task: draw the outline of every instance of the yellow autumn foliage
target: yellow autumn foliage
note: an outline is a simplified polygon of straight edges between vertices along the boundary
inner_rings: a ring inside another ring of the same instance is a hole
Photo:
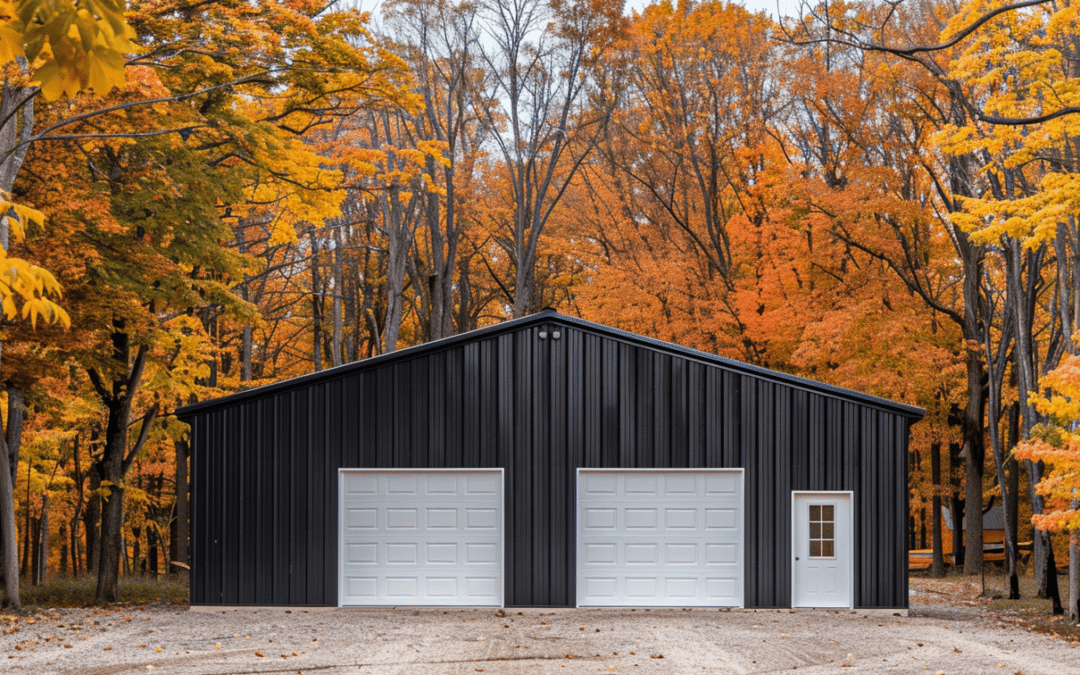
[[[1071,507],[1072,502],[1080,497],[1080,429],[1076,428],[1080,416],[1080,355],[1071,355],[1040,381],[1040,389],[1044,394],[1032,392],[1030,400],[1039,412],[1050,419],[1050,423],[1037,425],[1032,431],[1032,439],[1021,443],[1016,450],[1016,456],[1021,459],[1045,462],[1047,469],[1045,476],[1036,486],[1036,491],[1047,500],[1047,512],[1033,516],[1033,523],[1040,529],[1054,531],[1080,531],[1080,510]]]

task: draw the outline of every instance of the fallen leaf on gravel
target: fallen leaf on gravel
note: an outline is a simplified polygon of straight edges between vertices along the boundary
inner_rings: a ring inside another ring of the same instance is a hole
[[[158,653],[162,652],[162,647],[160,646],[159,645],[156,649],[156,650]]]
[[[220,650],[221,648],[221,647],[220,643],[215,643],[214,647],[216,650]]]
[[[781,637],[785,637],[784,638],[788,637],[788,634],[781,634]]]
[[[961,652],[963,651],[958,648],[954,648],[954,652],[957,653],[963,653]]]
[[[663,654],[657,654],[655,655],[650,655],[650,658],[655,659],[662,659],[664,658]]]
[[[71,644],[66,643],[62,646],[65,648],[69,649],[73,647]]]
[[[478,637],[477,636],[476,641],[482,641],[485,639],[482,637]]]
[[[830,644],[834,645],[838,645],[840,643],[836,641],[830,641]]]
[[[124,617],[124,621],[126,622],[130,622],[133,620],[129,617]]]
[[[140,643],[139,646],[140,648],[144,648],[148,645],[145,643]]]
[[[583,627],[579,627],[578,631],[583,631],[586,629]]]
[[[847,658],[852,659],[850,658],[854,658],[854,657],[853,653],[848,653],[846,657]]]
[[[103,648],[105,651],[112,650],[112,648],[111,646],[107,646]]]
[[[264,657],[264,654],[258,651],[256,651],[255,654],[255,656],[260,657]]]

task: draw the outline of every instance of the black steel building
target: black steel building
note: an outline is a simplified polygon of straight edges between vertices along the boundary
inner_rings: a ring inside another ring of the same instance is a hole
[[[177,414],[191,425],[192,527],[191,603],[195,605],[311,605],[704,606],[905,608],[908,595],[905,537],[908,430],[924,413],[917,408],[750,365],[544,310],[532,316],[184,408]]]

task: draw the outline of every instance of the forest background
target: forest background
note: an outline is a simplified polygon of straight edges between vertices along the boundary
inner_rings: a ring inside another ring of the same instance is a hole
[[[388,0],[374,17],[343,4],[296,0],[19,0],[0,3],[0,61],[6,62],[0,110],[0,264],[0,383],[0,569],[6,605],[19,606],[19,582],[39,584],[51,575],[97,575],[97,602],[117,601],[117,575],[182,574],[187,560],[187,429],[172,414],[179,406],[459,333],[547,307],[650,336],[923,407],[927,418],[912,428],[909,547],[934,549],[932,574],[944,572],[941,505],[964,517],[968,540],[951,562],[969,574],[983,572],[982,512],[997,501],[1006,518],[1005,573],[1015,594],[1018,574],[1032,574],[1040,596],[1058,598],[1056,565],[1070,567],[1069,616],[1079,616],[1080,359],[1074,337],[1080,317],[1080,23],[1077,0],[918,0],[806,4],[784,21],[719,1],[654,2],[629,12],[605,0]],[[1033,558],[1021,569],[1020,540],[1033,540]]]

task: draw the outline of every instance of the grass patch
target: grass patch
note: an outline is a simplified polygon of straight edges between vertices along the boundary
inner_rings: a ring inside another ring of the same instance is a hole
[[[50,579],[46,584],[34,586],[24,582],[20,588],[20,597],[24,607],[58,608],[63,607],[84,607],[93,605],[96,588],[96,577],[89,574],[77,577],[60,576]],[[188,581],[186,576],[164,577],[158,578],[143,576],[120,576],[118,594],[120,603],[132,603],[141,604],[155,602],[186,604],[188,600]]]
[[[980,615],[1017,629],[1047,634],[1072,642],[1080,642],[1080,625],[1068,623],[1063,616],[1053,616],[1051,600],[1038,598],[1035,578],[1023,575],[1019,576],[1020,599],[1008,600],[1008,581],[1000,571],[989,568],[984,580],[981,576],[967,576],[956,570],[951,570],[944,578],[935,580],[922,575],[912,577],[912,587],[930,591],[946,602],[951,601],[980,607]],[[1068,592],[1068,576],[1059,574],[1058,581],[1063,603],[1067,602]]]

